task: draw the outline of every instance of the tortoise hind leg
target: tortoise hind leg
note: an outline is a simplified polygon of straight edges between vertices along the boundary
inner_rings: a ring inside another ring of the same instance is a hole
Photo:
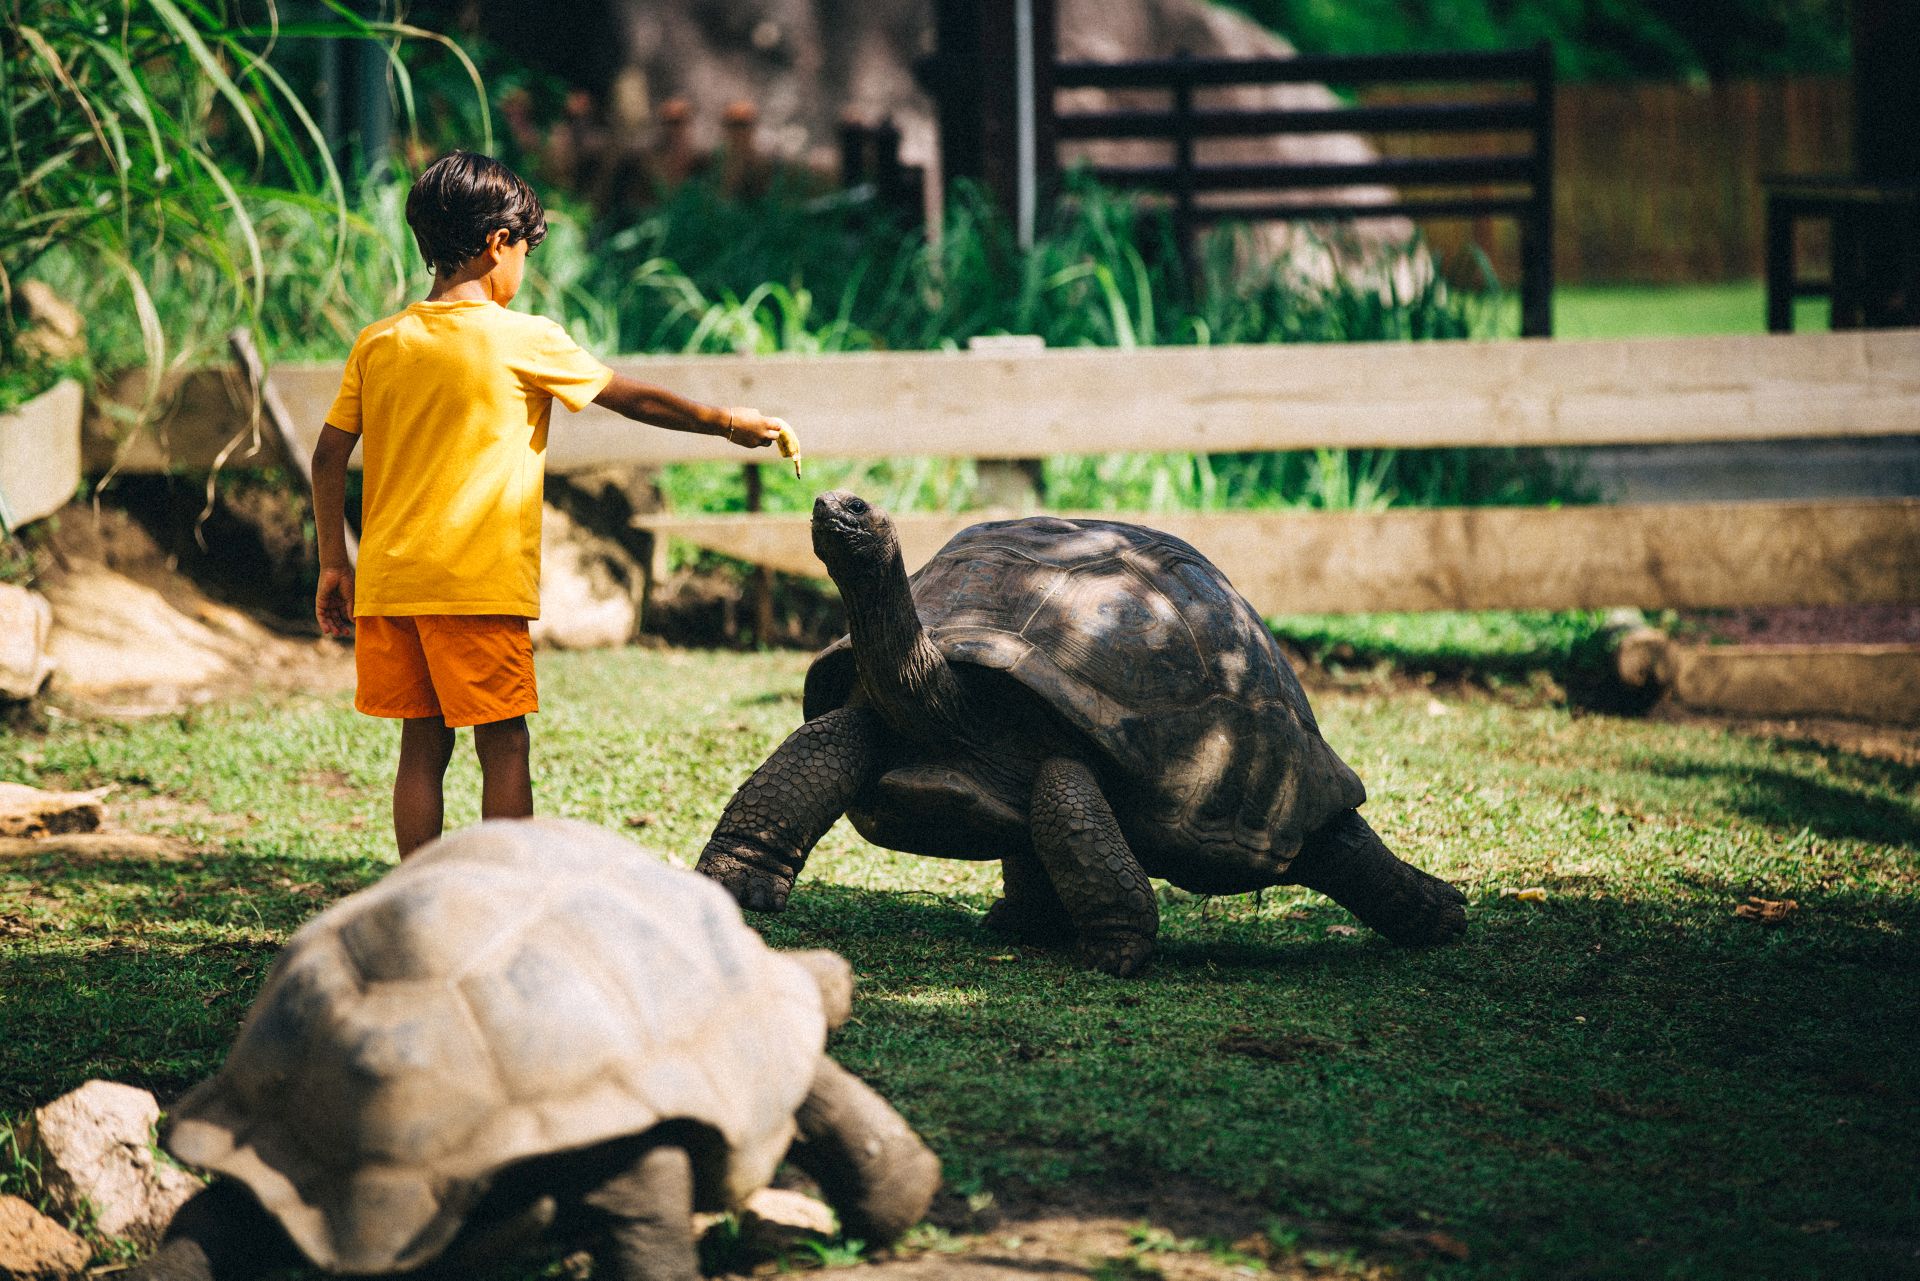
[[[1085,963],[1123,978],[1142,968],[1153,950],[1158,924],[1157,905],[1148,876],[1129,847],[1092,771],[1079,761],[1057,756],[1042,763],[1036,774],[1030,802],[1030,820],[1034,850],[1078,932],[1078,952]]]
[[[797,729],[734,794],[699,859],[696,870],[723,884],[744,909],[774,912],[784,909],[792,885],[815,845],[879,769],[880,724],[876,715],[864,707],[841,707],[810,720]]]
[[[601,1243],[593,1250],[596,1276],[604,1274],[613,1281],[698,1281],[701,1275],[691,1221],[694,1205],[694,1173],[688,1152],[678,1144],[662,1143],[648,1146],[635,1160],[582,1197],[583,1206],[599,1219]]]
[[[985,928],[1009,941],[1038,947],[1051,947],[1072,943],[1076,936],[1074,923],[1037,857],[1030,852],[1009,855],[1002,860],[1003,896],[990,907],[983,922]]]
[[[1285,879],[1325,894],[1396,945],[1419,946],[1448,942],[1465,931],[1465,897],[1456,887],[1401,860],[1390,851],[1357,811],[1349,811],[1307,836]]]

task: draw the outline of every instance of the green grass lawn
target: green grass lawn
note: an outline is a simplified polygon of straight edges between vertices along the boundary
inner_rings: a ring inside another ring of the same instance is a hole
[[[1472,902],[1466,941],[1431,953],[1394,950],[1327,901],[1296,890],[1210,901],[1167,891],[1159,955],[1142,978],[1119,982],[983,936],[978,919],[998,890],[994,866],[918,859],[866,847],[843,824],[827,836],[784,915],[760,921],[774,944],[839,948],[863,975],[854,1019],[835,1051],[891,1097],[942,1155],[952,1190],[1013,1205],[1035,1188],[1202,1189],[1257,1216],[1282,1265],[1456,1277],[1920,1277],[1920,771],[1707,729],[1592,717],[1492,698],[1327,691],[1314,700],[1327,736],[1368,782],[1370,820],[1403,856],[1464,886]],[[98,1076],[139,1083],[169,1099],[216,1066],[278,945],[313,911],[379,875],[389,860],[386,789],[397,735],[331,697],[227,705],[130,725],[68,720],[4,743],[0,777],[50,786],[113,786],[120,821],[190,842],[186,858],[16,857],[0,863],[0,1120]],[[802,656],[631,651],[542,656],[547,709],[535,721],[541,808],[610,825],[690,863],[733,787],[798,720]],[[477,778],[464,746],[452,781],[452,822],[473,819]],[[1408,1252],[1410,1235],[1440,1231],[1468,1246],[1465,1262]],[[1750,895],[1799,905],[1777,926],[1734,915]],[[1544,904],[1502,896],[1537,885]]]
[[[1575,339],[1745,334],[1765,333],[1765,291],[1761,281],[1738,282],[1672,286],[1609,285],[1560,286],[1554,292],[1554,336]],[[1795,302],[1796,332],[1826,331],[1828,303],[1823,299],[1803,299]],[[1510,332],[1518,330],[1517,300],[1512,303]]]

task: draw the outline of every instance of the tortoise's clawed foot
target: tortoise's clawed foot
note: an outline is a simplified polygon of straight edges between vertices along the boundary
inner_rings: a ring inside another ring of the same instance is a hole
[[[990,907],[982,923],[984,928],[1006,941],[1036,947],[1058,947],[1074,942],[1075,932],[1071,921],[1059,912],[1042,910],[1013,899],[1001,898]]]
[[[784,910],[792,884],[792,877],[773,873],[737,857],[710,847],[700,858],[695,870],[722,885],[743,909],[757,912],[776,913]]]
[[[1427,946],[1448,942],[1462,935],[1466,929],[1465,897],[1456,887],[1397,858],[1358,813],[1349,811],[1308,836],[1286,879],[1325,893],[1391,942],[1405,946]]]
[[[1418,880],[1409,877],[1399,888],[1399,895],[1391,913],[1383,916],[1376,928],[1395,945],[1411,947],[1434,946],[1451,942],[1463,935],[1466,929],[1466,896],[1449,882],[1412,868]]]
[[[1102,931],[1087,935],[1080,940],[1077,950],[1078,957],[1084,965],[1116,977],[1124,978],[1133,976],[1145,967],[1154,950],[1154,937],[1136,932]]]

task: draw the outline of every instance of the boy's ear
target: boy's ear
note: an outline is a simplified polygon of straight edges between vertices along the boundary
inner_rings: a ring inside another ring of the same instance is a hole
[[[512,243],[512,234],[511,229],[504,227],[499,227],[490,232],[487,236],[485,243],[486,247],[496,258],[504,253],[505,249]]]

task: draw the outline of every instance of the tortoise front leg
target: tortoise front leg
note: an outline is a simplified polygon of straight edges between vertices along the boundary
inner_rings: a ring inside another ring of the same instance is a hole
[[[243,1186],[222,1178],[188,1200],[175,1214],[156,1253],[123,1274],[125,1281],[250,1281],[304,1261],[286,1233]]]
[[[698,862],[696,870],[720,882],[746,909],[773,912],[783,910],[792,885],[814,846],[878,770],[881,727],[878,717],[867,708],[843,707],[809,720],[793,733],[734,794]]]
[[[869,1086],[822,1054],[808,1095],[795,1116],[800,1134],[787,1156],[815,1180],[839,1217],[843,1234],[871,1245],[888,1245],[924,1216],[940,1181],[940,1162],[896,1110]]]
[[[1465,932],[1465,897],[1456,887],[1405,862],[1395,856],[1357,811],[1349,811],[1304,838],[1300,852],[1286,873],[1286,880],[1322,892],[1395,944],[1418,946],[1446,942]]]
[[[649,1146],[632,1163],[584,1195],[582,1205],[599,1219],[598,1242],[593,1250],[596,1278],[603,1268],[611,1281],[699,1281],[700,1273],[691,1220],[694,1202],[694,1174],[688,1152],[674,1143]]]
[[[1079,933],[1078,951],[1084,963],[1122,978],[1140,970],[1152,952],[1158,924],[1157,904],[1147,874],[1133,854],[1092,772],[1079,761],[1058,756],[1041,763],[1030,798],[1030,823],[1034,850]]]

